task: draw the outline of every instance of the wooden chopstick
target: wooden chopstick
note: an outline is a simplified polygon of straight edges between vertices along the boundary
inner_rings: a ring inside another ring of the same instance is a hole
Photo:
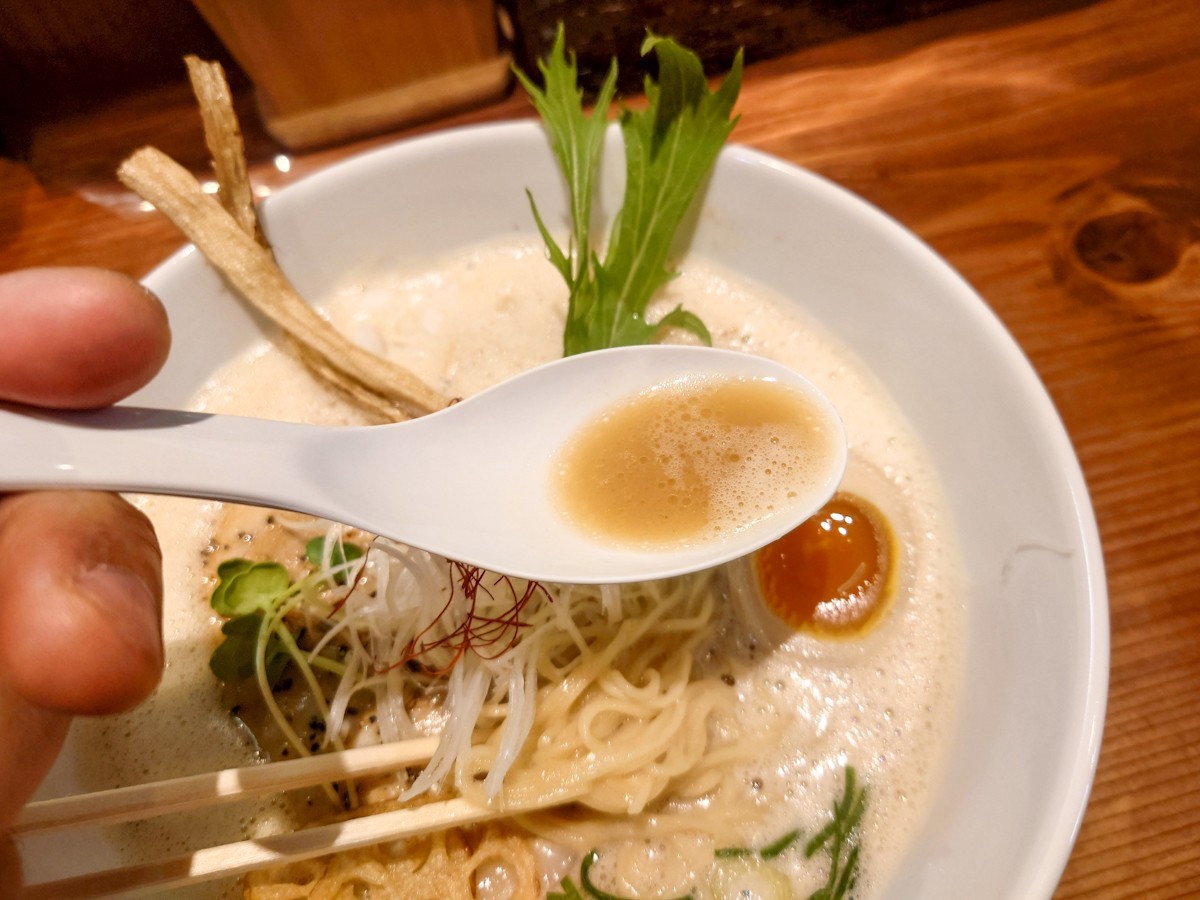
[[[30,885],[23,896],[29,900],[75,900],[166,889],[242,874],[253,869],[306,859],[445,828],[472,824],[506,815],[506,811],[478,806],[460,798],[409,809],[395,810],[285,834],[202,849],[179,857]]]
[[[14,827],[14,833],[19,834],[85,825],[114,824],[233,801],[256,795],[391,771],[410,764],[428,761],[439,743],[437,736],[365,747],[279,762],[237,768],[87,794],[30,803],[25,806]]]

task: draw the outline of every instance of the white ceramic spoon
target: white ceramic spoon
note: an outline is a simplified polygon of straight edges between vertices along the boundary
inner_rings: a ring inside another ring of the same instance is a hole
[[[525,372],[446,409],[410,422],[372,427],[320,427],[249,418],[121,406],[96,411],[63,413],[12,407],[0,408],[0,490],[86,488],[219,499],[313,514],[494,571],[550,582],[591,583],[638,581],[696,571],[752,552],[808,518],[833,495],[845,467],[846,447],[840,419],[826,397],[798,374],[768,359],[735,352],[677,345],[620,348],[577,355]],[[836,448],[812,490],[757,522],[723,538],[680,549],[636,550],[601,543],[567,523],[550,501],[550,471],[553,455],[573,433],[613,404],[654,385],[693,374],[772,378],[807,395],[826,420]]]

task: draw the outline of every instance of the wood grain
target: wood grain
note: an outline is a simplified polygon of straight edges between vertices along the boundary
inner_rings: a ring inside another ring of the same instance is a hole
[[[975,286],[1015,336],[1046,383],[1080,455],[1102,534],[1111,597],[1112,667],[1108,722],[1096,783],[1077,844],[1056,896],[1060,898],[1200,897],[1200,451],[1200,5],[1191,0],[1104,0],[1095,3],[1006,0],[755,65],[747,73],[736,139],[821,172],[876,203],[923,237]],[[110,175],[118,158],[140,143],[153,142],[203,172],[200,132],[183,93],[140,97],[40,131],[25,164],[0,159],[0,269],[39,264],[96,263],[140,276],[181,242],[172,229],[121,190]],[[277,148],[250,120],[247,126],[255,182],[267,191],[374,142],[292,157],[286,174],[273,164]],[[482,110],[437,125],[528,116],[526,101],[513,96]]]

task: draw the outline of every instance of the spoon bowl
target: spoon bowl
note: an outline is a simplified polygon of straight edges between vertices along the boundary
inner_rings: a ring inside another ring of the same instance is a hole
[[[394,425],[334,428],[238,417],[121,406],[99,411],[64,413],[0,407],[0,490],[91,488],[209,498],[313,514],[489,570],[535,580],[566,583],[618,583],[668,577],[713,566],[748,553],[777,538],[817,511],[833,495],[846,465],[846,443],[840,420],[828,399],[799,374],[773,361],[741,353],[697,347],[652,345],[618,348],[569,357],[528,371],[434,414]],[[692,377],[732,377],[774,381],[803,395],[831,436],[831,448],[809,486],[752,523],[717,537],[679,546],[637,548],[602,542],[567,521],[554,502],[550,476],[555,455],[571,436],[620,401],[658,384]]]

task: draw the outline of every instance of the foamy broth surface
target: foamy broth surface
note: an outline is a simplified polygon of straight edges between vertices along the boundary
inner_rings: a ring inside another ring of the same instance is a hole
[[[805,375],[829,396],[843,417],[851,453],[845,487],[868,498],[888,516],[897,537],[901,586],[881,624],[862,638],[838,643],[790,633],[759,608],[738,565],[732,567],[732,595],[718,633],[704,648],[701,671],[735,678],[740,701],[737,740],[761,743],[759,761],[743,773],[744,788],[762,814],[743,842],[758,847],[799,826],[809,835],[823,824],[840,790],[843,765],[854,765],[870,796],[862,831],[861,896],[879,892],[922,820],[938,773],[960,682],[964,592],[949,518],[924,450],[868,369],[786,299],[749,285],[702,261],[689,260],[658,302],[665,309],[682,302],[706,322],[717,345],[775,358]],[[332,321],[365,347],[397,359],[449,396],[464,396],[560,354],[566,292],[538,244],[510,241],[472,249],[428,268],[352,278],[325,306]],[[82,782],[94,789],[247,763],[254,747],[221,704],[206,661],[216,641],[216,623],[204,601],[203,561],[218,504],[150,497],[143,504],[154,520],[166,554],[168,671],[152,701],[126,717],[78,722],[74,738]],[[358,421],[337,398],[317,386],[287,354],[266,343],[222,372],[196,399],[196,409],[332,424]],[[289,828],[269,803],[123,826],[115,835],[132,859]],[[606,865],[624,873],[611,889],[653,897],[652,889],[678,893],[712,860],[711,847],[689,848],[682,839],[671,846],[612,848]],[[792,874],[800,897],[824,883],[824,858],[805,864],[802,853],[787,853],[778,861]]]

